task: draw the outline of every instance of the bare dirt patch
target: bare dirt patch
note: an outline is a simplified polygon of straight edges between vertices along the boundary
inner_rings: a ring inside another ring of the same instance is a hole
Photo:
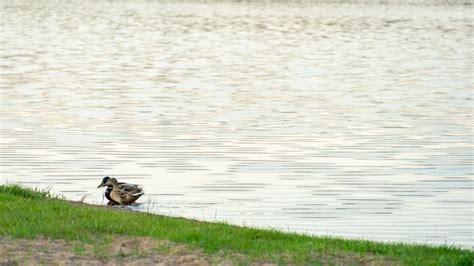
[[[402,264],[398,261],[392,260],[386,257],[379,257],[369,253],[362,256],[356,254],[350,253],[343,253],[341,254],[329,254],[331,255],[325,254],[326,255],[318,254],[313,254],[313,256],[318,263],[322,265],[356,265],[373,266],[377,266],[381,265],[386,266],[398,266]]]
[[[239,265],[246,261],[245,256],[238,254],[219,256],[210,256],[195,248],[165,240],[160,240],[144,237],[132,237],[116,236],[106,243],[97,243],[92,245],[77,241],[70,241],[41,238],[32,240],[0,238],[0,266],[9,265],[197,265],[201,266],[216,265]],[[399,265],[400,263],[384,258],[376,257],[369,254],[363,257],[353,254],[329,255],[313,254],[313,258],[322,265]],[[261,262],[250,264],[256,266],[274,266],[274,263]]]
[[[194,250],[183,245],[179,245],[166,241],[159,241],[148,238],[131,238],[117,237],[109,244],[102,249],[95,249],[92,245],[87,245],[77,242],[67,242],[63,240],[42,239],[26,240],[17,240],[2,238],[0,240],[0,265],[100,265],[210,265],[221,264],[215,259],[206,255],[198,250]]]

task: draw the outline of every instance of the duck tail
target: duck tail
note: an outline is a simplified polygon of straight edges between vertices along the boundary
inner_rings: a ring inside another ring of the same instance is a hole
[[[133,194],[132,195],[132,196],[137,197],[139,197],[145,194],[144,192],[138,192]]]

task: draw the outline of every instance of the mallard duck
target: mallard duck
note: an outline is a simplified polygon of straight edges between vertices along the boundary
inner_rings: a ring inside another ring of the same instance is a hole
[[[104,194],[106,198],[110,201],[107,205],[128,205],[136,201],[140,197],[144,194],[143,189],[135,184],[126,183],[122,182],[118,182],[117,179],[105,176],[102,181],[98,188],[102,187],[107,186]],[[115,193],[112,192],[115,190]]]

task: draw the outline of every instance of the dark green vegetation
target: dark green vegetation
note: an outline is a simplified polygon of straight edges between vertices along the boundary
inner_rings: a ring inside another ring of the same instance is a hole
[[[220,223],[210,223],[191,220],[89,205],[65,201],[50,196],[48,192],[28,189],[15,185],[1,185],[0,190],[0,237],[12,239],[35,239],[41,237],[91,244],[101,253],[101,247],[115,236],[134,237],[149,237],[155,239],[169,241],[202,250],[207,255],[238,259],[237,263],[260,262],[268,262],[300,264],[366,264],[370,263],[383,264],[427,265],[472,265],[474,258],[474,252],[453,247],[432,247],[420,245],[398,244],[385,244],[369,241],[347,240],[323,237],[313,237],[295,234],[241,227]]]

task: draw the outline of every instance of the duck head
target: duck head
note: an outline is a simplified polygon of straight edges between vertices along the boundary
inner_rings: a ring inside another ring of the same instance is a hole
[[[116,185],[117,187],[118,183],[117,179],[113,178],[109,178],[105,183],[104,185],[110,186],[110,185],[115,187]]]
[[[103,177],[101,184],[96,188],[98,188],[106,186],[107,181],[111,180],[110,179],[110,177],[108,176],[104,176],[106,177]]]

